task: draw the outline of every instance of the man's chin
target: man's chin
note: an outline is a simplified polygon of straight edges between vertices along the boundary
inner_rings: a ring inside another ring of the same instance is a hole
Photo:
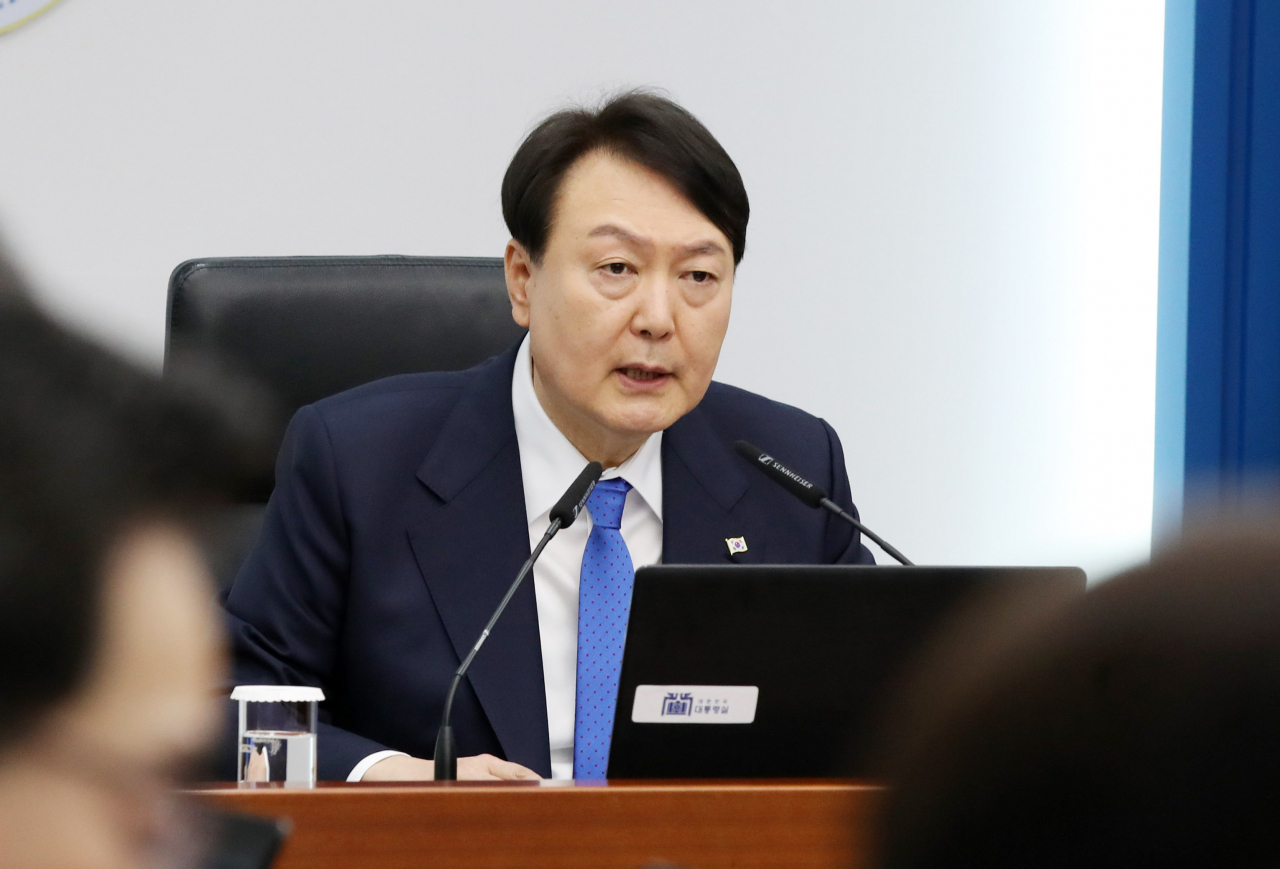
[[[626,407],[610,414],[606,424],[613,432],[627,437],[640,439],[657,432],[662,431],[674,424],[687,411],[680,408],[674,408],[666,404],[654,407],[655,402],[644,402],[648,407]]]

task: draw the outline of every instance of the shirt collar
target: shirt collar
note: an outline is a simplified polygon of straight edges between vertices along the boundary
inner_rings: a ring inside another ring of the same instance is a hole
[[[530,523],[547,513],[581,471],[587,461],[550,419],[537,397],[533,384],[530,342],[527,334],[521,344],[515,362],[512,384],[512,404],[523,478],[527,517]],[[649,436],[636,453],[619,466],[605,470],[602,479],[624,477],[661,522],[663,489],[661,459],[662,431]]]

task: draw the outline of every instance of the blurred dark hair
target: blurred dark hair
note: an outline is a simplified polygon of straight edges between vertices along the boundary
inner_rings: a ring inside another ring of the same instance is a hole
[[[939,646],[889,721],[883,767],[888,785],[881,834],[881,866],[896,869],[947,867],[1179,867],[1280,865],[1280,552],[1280,536],[1268,531],[1189,543],[1095,589],[1065,608],[977,622]],[[970,661],[962,671],[951,663],[959,657]]]
[[[733,161],[710,132],[691,113],[667,98],[638,89],[615,95],[596,110],[577,108],[560,111],[543,120],[526,138],[514,156],[504,176],[501,191],[503,215],[513,239],[522,244],[536,263],[541,261],[550,234],[557,197],[566,172],[578,159],[594,151],[605,151],[642,165],[663,177],[730,240],[735,266],[745,253],[749,203],[742,179]]]
[[[17,737],[47,708],[72,693],[86,673],[97,639],[102,564],[112,546],[132,524],[157,517],[195,524],[202,511],[237,496],[269,462],[269,445],[249,418],[237,418],[218,407],[218,387],[163,381],[57,324],[33,304],[11,269],[0,260],[0,746]]]

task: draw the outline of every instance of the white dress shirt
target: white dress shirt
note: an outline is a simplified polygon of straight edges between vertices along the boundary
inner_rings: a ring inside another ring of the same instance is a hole
[[[557,534],[544,550],[533,570],[544,675],[552,775],[555,779],[571,779],[576,708],[576,676],[578,591],[582,559],[592,524],[585,508],[573,525]],[[518,351],[512,380],[512,403],[520,458],[531,549],[540,540],[550,523],[548,512],[588,462],[548,417],[534,390],[529,340],[527,335]],[[634,455],[618,467],[606,469],[602,478],[622,477],[633,486],[626,499],[620,530],[636,568],[660,562],[662,549],[662,432],[651,435]],[[372,764],[401,752],[385,751],[368,756],[352,770],[347,781],[359,781]]]

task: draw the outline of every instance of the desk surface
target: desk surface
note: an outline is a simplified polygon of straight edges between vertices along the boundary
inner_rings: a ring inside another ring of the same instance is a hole
[[[615,781],[607,783],[540,782],[508,783],[322,783],[314,789],[267,786],[205,785],[192,791],[199,798],[225,809],[290,819],[294,830],[276,865],[280,869],[397,869],[427,865],[443,867],[638,867],[663,862],[696,869],[727,867],[850,867],[866,865],[871,818],[882,789],[870,784],[835,780]]]

